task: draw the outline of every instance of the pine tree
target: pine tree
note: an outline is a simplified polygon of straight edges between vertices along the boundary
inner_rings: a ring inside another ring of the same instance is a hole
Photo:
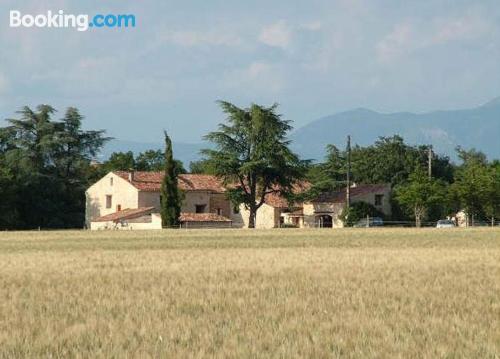
[[[172,227],[179,224],[181,201],[181,195],[178,188],[178,171],[176,170],[177,164],[173,157],[172,143],[170,138],[166,132],[164,132],[165,140],[165,153],[164,176],[161,191],[161,207],[162,227]]]
[[[267,107],[252,104],[250,108],[242,109],[228,102],[221,101],[220,104],[227,117],[226,123],[220,124],[219,131],[209,133],[205,138],[214,144],[216,149],[207,149],[202,151],[206,156],[215,171],[215,175],[222,179],[227,188],[228,196],[235,205],[244,204],[249,211],[248,228],[255,228],[255,220],[258,209],[264,204],[266,196],[273,193],[279,194],[285,197],[292,195],[293,185],[304,176],[306,162],[300,160],[297,155],[290,150],[287,135],[292,128],[289,121],[282,119],[281,115],[277,114],[277,104]]]

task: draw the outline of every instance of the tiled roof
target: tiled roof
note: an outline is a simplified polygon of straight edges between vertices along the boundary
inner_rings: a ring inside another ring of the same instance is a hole
[[[266,204],[275,208],[288,208],[290,205],[288,201],[279,193],[272,193],[267,195],[266,194],[265,202]],[[304,182],[306,181],[295,184],[293,187],[293,192],[296,194],[302,193],[310,188],[310,182]]]
[[[178,177],[179,187],[181,190],[188,191],[200,191],[225,192],[225,189],[220,180],[216,177],[212,175],[196,174],[180,174]],[[149,172],[137,171],[133,172],[123,171],[115,171],[114,173],[129,182],[135,187],[141,191],[154,192],[159,192],[160,190],[164,174],[163,172]],[[132,181],[129,180],[132,174]]]
[[[219,215],[215,213],[181,213],[180,220],[180,222],[231,222],[231,220],[226,217]]]
[[[276,208],[287,208],[289,205],[287,200],[278,193],[270,193],[272,194],[267,194],[265,198],[265,203],[270,206]]]
[[[97,222],[105,222],[112,221],[117,222],[123,220],[135,218],[140,217],[147,214],[150,214],[155,207],[143,207],[135,209],[126,209],[102,216],[92,221]]]
[[[367,184],[365,185],[359,185],[350,188],[350,194],[351,198],[368,194],[372,193],[374,194],[378,193],[382,193],[388,189],[389,185],[385,184]],[[344,203],[346,199],[346,188],[338,191],[332,192],[326,192],[319,195],[316,199],[312,200],[312,202],[321,202],[340,203]]]

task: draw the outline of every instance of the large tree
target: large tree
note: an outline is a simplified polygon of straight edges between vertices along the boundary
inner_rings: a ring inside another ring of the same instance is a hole
[[[219,130],[208,134],[205,138],[215,145],[215,149],[206,149],[202,152],[211,163],[216,175],[221,178],[228,189],[229,197],[235,205],[244,204],[249,211],[248,228],[254,228],[257,210],[264,204],[266,196],[272,193],[278,193],[284,196],[292,194],[293,185],[304,176],[305,167],[303,162],[289,148],[289,141],[286,136],[292,128],[289,121],[282,119],[281,115],[276,113],[277,104],[267,107],[252,104],[249,108],[240,108],[228,102],[220,101],[220,105],[227,118],[225,123],[219,125]]]
[[[178,187],[178,177],[177,162],[174,160],[173,155],[172,143],[170,138],[166,132],[164,134],[165,138],[164,169],[164,176],[161,188],[161,209],[162,227],[173,227],[178,225],[179,221],[182,197]]]
[[[493,163],[488,167],[486,188],[484,202],[484,211],[486,215],[490,220],[493,227],[495,224],[495,220],[500,218],[500,163]]]
[[[444,203],[446,196],[446,188],[444,182],[430,178],[420,165],[417,165],[414,171],[409,176],[408,180],[395,187],[395,197],[399,204],[409,212],[410,212],[415,219],[416,227],[421,227],[422,221],[432,206],[438,203]]]
[[[18,112],[20,118],[8,119],[9,125],[0,129],[0,161],[3,168],[0,177],[8,178],[9,186],[0,189],[3,201],[8,201],[9,216],[4,217],[2,227],[25,229],[41,227],[46,228],[66,228],[83,226],[84,218],[84,192],[89,183],[88,168],[92,159],[108,139],[104,135],[104,131],[81,131],[82,117],[75,108],[69,108],[61,121],[52,120],[55,109],[47,105],[39,105],[35,111],[26,106]]]
[[[346,185],[346,177],[347,167],[346,152],[340,150],[334,145],[328,145],[326,149],[327,153],[324,163],[312,164],[308,169],[307,174],[307,178],[312,185],[308,192],[312,198],[316,197],[319,193],[338,190]]]
[[[485,155],[473,149],[467,151],[457,147],[458,156],[463,161],[456,171],[455,177],[455,181],[451,187],[452,191],[451,193],[456,200],[458,206],[457,210],[464,210],[467,217],[467,224],[472,224],[476,218],[486,216],[487,208],[494,211],[494,205],[495,197],[490,197],[494,191],[495,186],[494,177],[494,172],[489,170],[487,160]]]

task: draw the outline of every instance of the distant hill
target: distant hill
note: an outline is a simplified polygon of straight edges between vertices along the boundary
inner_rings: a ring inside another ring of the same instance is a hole
[[[294,131],[291,136],[293,149],[303,158],[321,161],[325,155],[325,148],[327,144],[334,144],[341,148],[345,148],[346,136],[350,133],[354,144],[365,145],[371,144],[380,136],[390,136],[399,133],[409,144],[432,144],[438,153],[449,155],[452,159],[456,159],[455,150],[456,146],[460,145],[465,148],[475,148],[484,152],[491,158],[500,158],[500,97],[481,106],[469,109],[446,111],[437,111],[419,114],[405,112],[385,114],[361,108],[325,117],[314,121]],[[153,143],[114,140],[107,144],[100,158],[105,160],[113,151],[132,151],[136,154],[149,149],[158,149],[163,148],[163,142]],[[190,162],[199,159],[199,152],[202,148],[206,148],[207,144],[199,143],[191,144],[173,142],[175,157],[183,161],[186,169]]]
[[[399,133],[409,144],[432,144],[437,152],[455,158],[455,149],[458,144],[467,149],[473,147],[484,152],[491,158],[500,158],[500,98],[497,98],[479,107],[470,109],[446,111],[436,111],[422,114],[406,113],[398,113],[384,114],[362,108],[325,117],[314,121],[294,131],[291,137],[293,149],[304,158],[323,160],[325,153],[326,144],[334,144],[341,148],[345,148],[346,136],[350,134],[355,144],[366,145],[373,143],[380,136],[390,136]]]

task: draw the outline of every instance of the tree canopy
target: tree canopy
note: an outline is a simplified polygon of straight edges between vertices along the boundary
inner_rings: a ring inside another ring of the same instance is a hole
[[[417,164],[414,171],[409,176],[407,180],[395,187],[395,198],[415,219],[415,223],[417,227],[421,226],[423,220],[432,206],[438,203],[443,203],[446,198],[446,187],[443,181],[430,178],[427,173],[423,170],[421,166]]]
[[[164,132],[165,141],[164,164],[164,175],[161,190],[161,212],[162,226],[168,228],[177,226],[179,223],[179,219],[181,211],[181,205],[182,197],[178,185],[178,175],[177,162],[174,160],[173,155],[172,141],[166,132]]]
[[[85,191],[89,184],[91,175],[90,163],[109,138],[105,136],[105,131],[83,131],[81,127],[83,118],[77,109],[72,107],[68,108],[61,120],[52,120],[56,111],[52,106],[40,105],[34,110],[26,106],[17,112],[20,118],[8,119],[9,126],[0,129],[0,190],[5,209],[0,214],[0,227],[22,229],[39,228],[63,228],[82,227],[84,222]]]
[[[228,189],[229,195],[234,204],[243,203],[249,211],[249,228],[255,228],[255,219],[257,211],[263,204],[267,195],[274,193],[279,193],[284,196],[291,194],[293,185],[304,176],[305,165],[298,156],[290,150],[287,136],[292,128],[289,121],[282,119],[281,115],[276,112],[278,104],[267,107],[253,104],[248,108],[240,108],[228,102],[220,101],[219,103],[223,111],[227,116],[225,123],[219,124],[219,130],[210,133],[204,137],[215,145],[215,149],[206,149],[202,152],[211,163],[216,175],[221,178]]]

